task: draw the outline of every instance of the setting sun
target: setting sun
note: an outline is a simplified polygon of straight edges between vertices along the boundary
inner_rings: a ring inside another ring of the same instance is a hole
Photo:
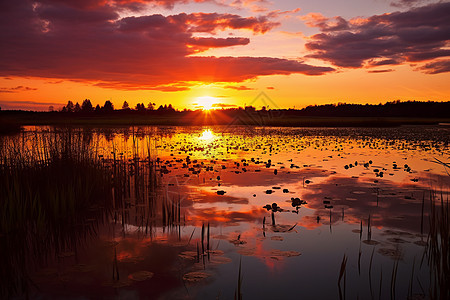
[[[218,99],[214,97],[210,96],[203,96],[201,97],[197,97],[196,100],[197,101],[196,104],[197,107],[202,109],[203,110],[211,110],[216,108],[214,104],[218,104]]]

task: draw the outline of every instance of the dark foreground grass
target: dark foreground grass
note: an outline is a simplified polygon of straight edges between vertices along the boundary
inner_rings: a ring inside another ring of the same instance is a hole
[[[117,153],[114,142],[112,152],[108,151],[106,156],[93,135],[88,132],[68,128],[39,133],[35,132],[24,132],[19,135],[0,139],[0,300],[18,296],[27,298],[33,291],[33,283],[28,274],[37,271],[62,257],[71,256],[77,257],[78,250],[86,246],[89,240],[97,238],[99,228],[109,222],[137,225],[143,232],[152,234],[152,226],[157,223],[168,227],[180,222],[180,211],[178,202],[173,201],[161,208],[162,213],[156,212],[157,184],[156,167],[153,160],[149,140],[146,148],[148,156],[142,160],[138,154],[141,149],[133,134],[132,158],[127,158],[121,153]],[[161,221],[156,220],[156,216],[163,216]],[[162,199],[162,203],[169,203],[167,199]]]
[[[388,296],[382,292],[389,290],[389,299],[398,299],[399,295],[407,295],[407,300],[418,299],[445,300],[450,298],[450,228],[449,205],[448,192],[431,190],[429,193],[429,208],[424,214],[424,209],[422,205],[422,218],[428,219],[429,225],[429,230],[426,244],[424,248],[422,258],[418,257],[419,266],[416,266],[416,258],[415,256],[410,267],[409,285],[398,283],[398,276],[399,262],[404,258],[398,257],[393,257],[394,261],[391,269],[386,272],[390,279],[383,281],[383,267],[379,265],[380,273],[379,277],[372,275],[372,268],[374,264],[374,258],[375,246],[373,246],[368,268],[365,273],[368,274],[368,282],[371,299],[382,299]],[[341,263],[338,279],[338,289],[339,299],[347,299],[345,294],[347,267],[347,256],[345,253]],[[418,276],[416,272],[423,268],[428,271],[428,279]],[[360,263],[361,257],[361,244],[358,259],[358,277],[361,277]],[[357,286],[350,282],[350,288],[354,289]],[[423,234],[423,223],[421,226],[421,237]],[[374,287],[379,286],[378,292]],[[422,203],[425,204],[425,195]],[[418,290],[422,292],[413,292]]]
[[[431,283],[429,291],[429,295],[430,299],[440,299],[438,300],[450,299],[450,230],[449,207],[448,193],[446,199],[443,193],[437,195],[433,192],[430,196],[431,207],[430,218],[430,230],[428,238],[427,255],[430,268],[430,275]]]
[[[44,144],[35,141],[34,145],[36,152],[32,153],[30,149],[18,149],[13,145],[1,145],[0,184],[0,299],[7,299],[18,295],[27,296],[31,282],[28,276],[29,269],[45,265],[47,260],[68,253],[76,253],[78,247],[91,236],[95,235],[98,224],[103,220],[111,202],[111,175],[102,166],[92,153],[84,149],[85,145],[65,136]],[[40,143],[41,147],[36,148]]]

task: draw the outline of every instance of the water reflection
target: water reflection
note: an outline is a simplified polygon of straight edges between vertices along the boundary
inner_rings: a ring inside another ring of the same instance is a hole
[[[440,189],[444,198],[448,196],[449,177],[441,165],[433,163],[434,158],[449,162],[449,131],[444,128],[429,130],[424,134],[422,129],[315,129],[222,127],[139,127],[135,128],[69,129],[35,127],[18,136],[1,138],[2,176],[9,176],[7,170],[19,164],[50,167],[55,153],[62,157],[86,157],[101,173],[74,173],[64,164],[55,174],[73,174],[68,181],[54,186],[70,186],[81,177],[92,183],[96,177],[106,180],[96,185],[107,189],[89,200],[88,205],[74,210],[78,221],[72,223],[57,212],[53,227],[47,227],[49,234],[41,237],[50,246],[40,249],[37,241],[14,243],[12,231],[2,224],[2,257],[8,257],[2,279],[12,274],[21,280],[2,281],[2,293],[8,295],[26,293],[34,297],[87,296],[97,298],[111,297],[192,298],[233,297],[241,255],[243,276],[243,295],[265,299],[279,297],[277,290],[261,291],[261,286],[275,286],[288,291],[302,279],[302,296],[307,299],[338,297],[337,282],[343,254],[348,257],[347,275],[348,295],[366,298],[373,296],[388,297],[390,283],[385,279],[394,262],[398,263],[397,297],[423,293],[420,288],[430,284],[427,264],[413,272],[420,283],[409,286],[413,261],[417,265],[425,250],[429,228],[428,219],[435,196],[432,192]],[[76,186],[63,197],[72,197],[77,204],[84,189]],[[371,280],[382,286],[381,292],[370,288],[366,273],[370,271]],[[43,209],[46,215],[60,204],[54,203]],[[27,252],[29,245],[39,250],[37,256]],[[293,290],[284,297],[297,299],[299,294]],[[316,291],[317,281],[330,288]],[[34,191],[31,180],[24,183],[25,188]],[[26,266],[18,263],[21,257],[27,257]],[[51,241],[65,245],[58,248]],[[41,219],[31,216],[32,223]],[[7,292],[7,286],[17,286]],[[36,256],[49,257],[43,261]],[[26,177],[15,173],[20,180]]]

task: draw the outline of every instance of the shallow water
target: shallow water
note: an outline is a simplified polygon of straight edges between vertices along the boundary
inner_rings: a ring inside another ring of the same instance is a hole
[[[113,208],[105,220],[90,219],[94,233],[86,236],[75,249],[67,249],[53,258],[29,267],[32,284],[28,293],[32,298],[52,298],[56,297],[85,298],[234,299],[241,271],[241,292],[244,299],[337,299],[341,296],[353,299],[387,299],[394,293],[398,299],[404,299],[410,294],[427,294],[429,286],[429,267],[423,258],[427,240],[429,207],[438,192],[447,200],[450,179],[444,167],[434,161],[450,161],[450,133],[449,128],[427,127],[375,128],[308,128],[198,127],[148,127],[93,129],[75,129],[76,133],[87,136],[91,148],[107,167],[116,168],[115,160],[134,162],[126,166],[130,178],[125,207]],[[56,135],[59,129],[47,127],[30,127],[19,136],[3,138],[2,144],[7,148],[29,148],[30,154],[38,150],[30,146],[42,137]],[[143,164],[152,162],[156,175],[156,188],[150,188],[149,178],[137,171],[137,159]],[[344,255],[347,259],[344,277],[338,282]],[[273,202],[280,208],[273,212],[264,206]],[[295,197],[307,202],[293,207]],[[205,238],[202,242],[202,224]]]

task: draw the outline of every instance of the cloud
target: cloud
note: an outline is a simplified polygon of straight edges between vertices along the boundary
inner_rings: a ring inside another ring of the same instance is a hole
[[[268,10],[268,6],[270,5],[270,2],[266,0],[231,0],[231,2],[226,0],[220,0],[217,2],[227,6],[228,6],[240,9],[245,8],[249,8],[251,11],[256,12],[264,12]]]
[[[300,19],[304,21],[307,26],[312,27],[316,27],[320,28],[320,30],[325,32],[330,31],[344,30],[349,29],[349,24],[346,20],[339,16],[331,18],[328,18],[319,13],[310,13],[305,16],[301,16]]]
[[[369,70],[368,73],[383,73],[392,72],[395,70],[391,69],[381,69],[379,70]]]
[[[222,38],[213,37],[216,33],[225,30],[248,30],[256,34],[262,34],[279,25],[267,16],[245,17],[233,14],[206,13],[178,14],[166,16],[158,14],[138,16],[120,17],[119,10],[107,1],[68,1],[48,0],[35,3],[29,0],[18,0],[13,2],[3,2],[0,8],[0,38],[6,47],[0,47],[0,76],[32,77],[78,81],[109,88],[128,89],[156,89],[164,91],[173,91],[186,90],[194,81],[213,82],[239,82],[261,76],[279,74],[292,74],[321,75],[335,70],[329,67],[313,66],[300,61],[266,57],[197,57],[189,56],[215,47],[225,47],[249,44],[250,40],[242,37]],[[210,37],[195,37],[196,33],[212,35]]]
[[[64,105],[63,103],[51,102],[29,101],[20,101],[4,100],[0,100],[0,107],[4,110],[16,110],[20,109],[27,110],[33,109],[36,110],[46,110],[51,106],[60,107]]]
[[[446,72],[450,72],[450,60],[448,59],[446,60],[441,60],[428,63],[418,68],[418,70],[420,70],[428,74],[437,74]]]
[[[37,88],[33,88],[25,86],[15,86],[17,87],[7,88],[0,88],[0,93],[14,93],[26,91],[33,91],[37,90]]]
[[[214,108],[229,108],[236,107],[238,106],[233,104],[219,103],[215,103],[211,105]]]
[[[271,21],[268,16],[250,17],[242,17],[238,15],[232,14],[206,13],[194,13],[188,14],[182,13],[177,15],[169,16],[170,20],[175,23],[186,27],[188,32],[199,32],[216,33],[217,31],[229,29],[245,29],[250,30],[255,33],[264,33],[280,25],[280,23]]]
[[[450,17],[450,3],[436,3],[424,7],[414,8],[404,12],[397,12],[374,16],[364,19],[359,18],[348,21],[338,17],[329,19],[317,14],[310,14],[304,18],[307,25],[319,28],[322,32],[309,37],[305,47],[312,52],[307,57],[314,58],[330,62],[336,66],[346,68],[354,68],[371,67],[383,65],[396,65],[408,63],[430,63],[436,59],[450,56],[450,51],[448,47],[450,39]],[[416,68],[423,71],[428,68]]]
[[[239,86],[229,85],[227,85],[222,88],[225,88],[239,90],[254,90],[254,88],[251,88],[243,85]]]
[[[213,2],[213,0],[40,0],[36,2],[47,4],[56,5],[64,5],[68,7],[86,10],[87,9],[95,9],[106,6],[124,9],[134,10],[138,10],[143,8],[144,6],[163,7],[167,9],[172,9],[175,5],[180,4],[186,4],[192,2]]]
[[[407,7],[413,7],[426,4],[431,2],[434,0],[395,0],[390,3],[391,6],[400,8]]]
[[[190,45],[196,46],[202,49],[205,48],[212,48],[227,47],[239,45],[245,45],[249,44],[250,40],[247,38],[241,38],[237,37],[229,38],[211,38],[213,37],[206,38],[194,37],[187,43]]]

